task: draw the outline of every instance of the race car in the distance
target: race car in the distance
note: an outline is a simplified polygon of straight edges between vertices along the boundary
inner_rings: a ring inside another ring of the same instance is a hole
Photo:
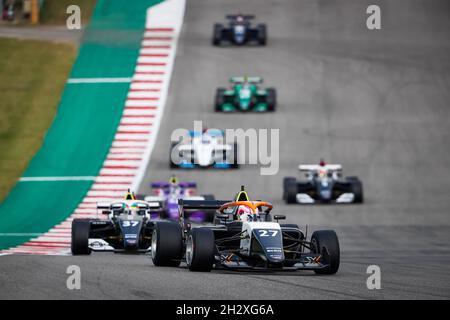
[[[215,111],[218,112],[251,111],[258,112],[275,111],[276,107],[276,90],[272,88],[263,89],[258,87],[264,80],[260,77],[232,77],[230,80],[231,88],[228,89],[224,88],[218,88],[216,92],[215,105]]]
[[[288,203],[312,204],[315,203],[363,203],[363,186],[358,177],[351,176],[349,177],[342,177],[342,166],[339,164],[327,164],[322,160],[318,165],[299,165],[299,171],[305,173],[306,180],[298,180],[294,177],[285,177],[283,181],[283,198]]]
[[[238,168],[238,148],[237,143],[227,144],[225,142],[224,132],[216,129],[207,129],[203,131],[190,131],[188,137],[184,137],[182,141],[172,143],[172,147],[170,151],[170,168],[177,168],[190,169],[197,168],[208,168],[227,169]]]
[[[192,201],[180,199],[180,224],[173,223],[157,224],[152,239],[152,259],[155,266],[164,266],[170,263],[186,261],[188,268],[192,271],[208,271],[212,269],[243,270],[241,269],[279,271],[312,270],[319,274],[334,274],[338,271],[340,262],[340,252],[339,243],[336,233],[331,230],[325,230],[315,231],[309,240],[303,231],[295,224],[281,224],[277,222],[286,218],[281,215],[274,215],[272,220],[271,211],[273,207],[270,203],[262,201],[251,201],[242,187],[234,201]],[[216,210],[216,223],[211,225],[195,225],[185,222],[183,218],[190,210]],[[185,253],[179,250],[180,244],[168,240],[181,233],[180,240]]]
[[[141,200],[137,200],[133,193],[128,192],[124,198],[110,203],[97,203],[97,209],[102,211],[101,213],[107,216],[107,219],[73,219],[72,224],[71,253],[75,255],[82,255],[89,254],[93,251],[105,251],[124,252],[143,253],[147,252],[151,244],[151,238],[155,224],[151,217],[150,210],[160,205],[157,203],[151,203]]]
[[[150,184],[151,190],[151,195],[143,196],[137,196],[152,204],[156,202],[160,204],[160,206],[151,210],[152,217],[177,221],[179,218],[178,199],[193,200],[214,200],[215,198],[213,194],[197,195],[197,185],[195,182],[179,181],[176,176],[171,176],[168,182],[164,181],[153,182]],[[212,221],[215,216],[205,211],[197,211],[191,213],[187,219],[194,222],[199,222]]]
[[[250,43],[255,43],[261,45],[266,45],[267,41],[267,28],[265,24],[258,24],[254,28],[250,22],[256,17],[253,15],[236,14],[238,15],[225,15],[228,21],[226,26],[221,23],[215,23],[214,26],[212,43],[216,46],[220,45],[224,42],[236,45],[242,45]]]

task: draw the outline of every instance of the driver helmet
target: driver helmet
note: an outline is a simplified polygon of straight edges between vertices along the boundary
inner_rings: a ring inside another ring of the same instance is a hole
[[[138,205],[139,204],[135,202],[130,205],[129,206],[128,214],[134,216],[138,216],[142,214],[140,209]]]
[[[169,180],[169,183],[173,185],[179,184],[178,183],[178,178],[174,175],[172,175]]]
[[[323,169],[319,169],[319,177],[323,178],[326,177],[328,173],[327,170]]]
[[[254,211],[253,209],[247,206],[243,205],[239,205],[236,210],[236,214],[237,220],[246,221],[255,221],[259,220],[259,214]]]

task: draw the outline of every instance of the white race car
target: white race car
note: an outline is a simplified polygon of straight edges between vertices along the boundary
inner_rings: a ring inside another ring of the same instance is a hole
[[[363,186],[359,178],[354,176],[342,178],[342,168],[340,164],[326,164],[323,160],[317,165],[300,165],[299,170],[305,174],[305,180],[298,181],[295,177],[285,177],[283,183],[283,199],[288,203],[299,203],[303,204],[324,203],[363,203]]]
[[[223,131],[215,129],[208,129],[202,132],[198,131],[189,131],[189,137],[186,137],[180,142],[173,143],[170,153],[170,168],[184,168],[188,169],[199,168],[210,168],[210,167],[223,169],[238,168],[237,153],[237,143],[231,144],[225,144]]]

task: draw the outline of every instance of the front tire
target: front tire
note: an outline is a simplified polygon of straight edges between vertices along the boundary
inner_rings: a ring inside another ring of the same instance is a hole
[[[311,248],[313,253],[317,253],[322,255],[323,263],[328,265],[326,268],[314,270],[316,274],[334,274],[338,271],[340,263],[340,251],[339,242],[335,231],[331,230],[321,230],[313,232],[311,239]]]
[[[178,165],[175,164],[172,159],[172,152],[174,148],[178,145],[178,142],[173,142],[172,141],[171,146],[169,154],[169,166],[171,169],[175,169],[178,168]]]
[[[193,228],[188,237],[186,245],[186,260],[188,267],[190,271],[199,271],[208,272],[212,269],[214,261],[214,257],[215,239],[213,231],[209,229],[205,228]]]
[[[182,231],[180,225],[174,222],[157,222],[153,231],[151,243],[151,252],[153,264],[156,266],[166,266],[175,267],[179,266],[181,261],[183,244],[182,239]]]
[[[74,219],[72,222],[72,228],[71,247],[71,251],[73,255],[88,255],[92,252],[89,247],[90,222],[91,220]]]

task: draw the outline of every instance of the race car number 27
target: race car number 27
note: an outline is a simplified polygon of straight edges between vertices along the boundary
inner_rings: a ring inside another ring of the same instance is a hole
[[[259,231],[259,235],[262,237],[275,237],[277,235],[278,231],[279,230],[257,230]]]

